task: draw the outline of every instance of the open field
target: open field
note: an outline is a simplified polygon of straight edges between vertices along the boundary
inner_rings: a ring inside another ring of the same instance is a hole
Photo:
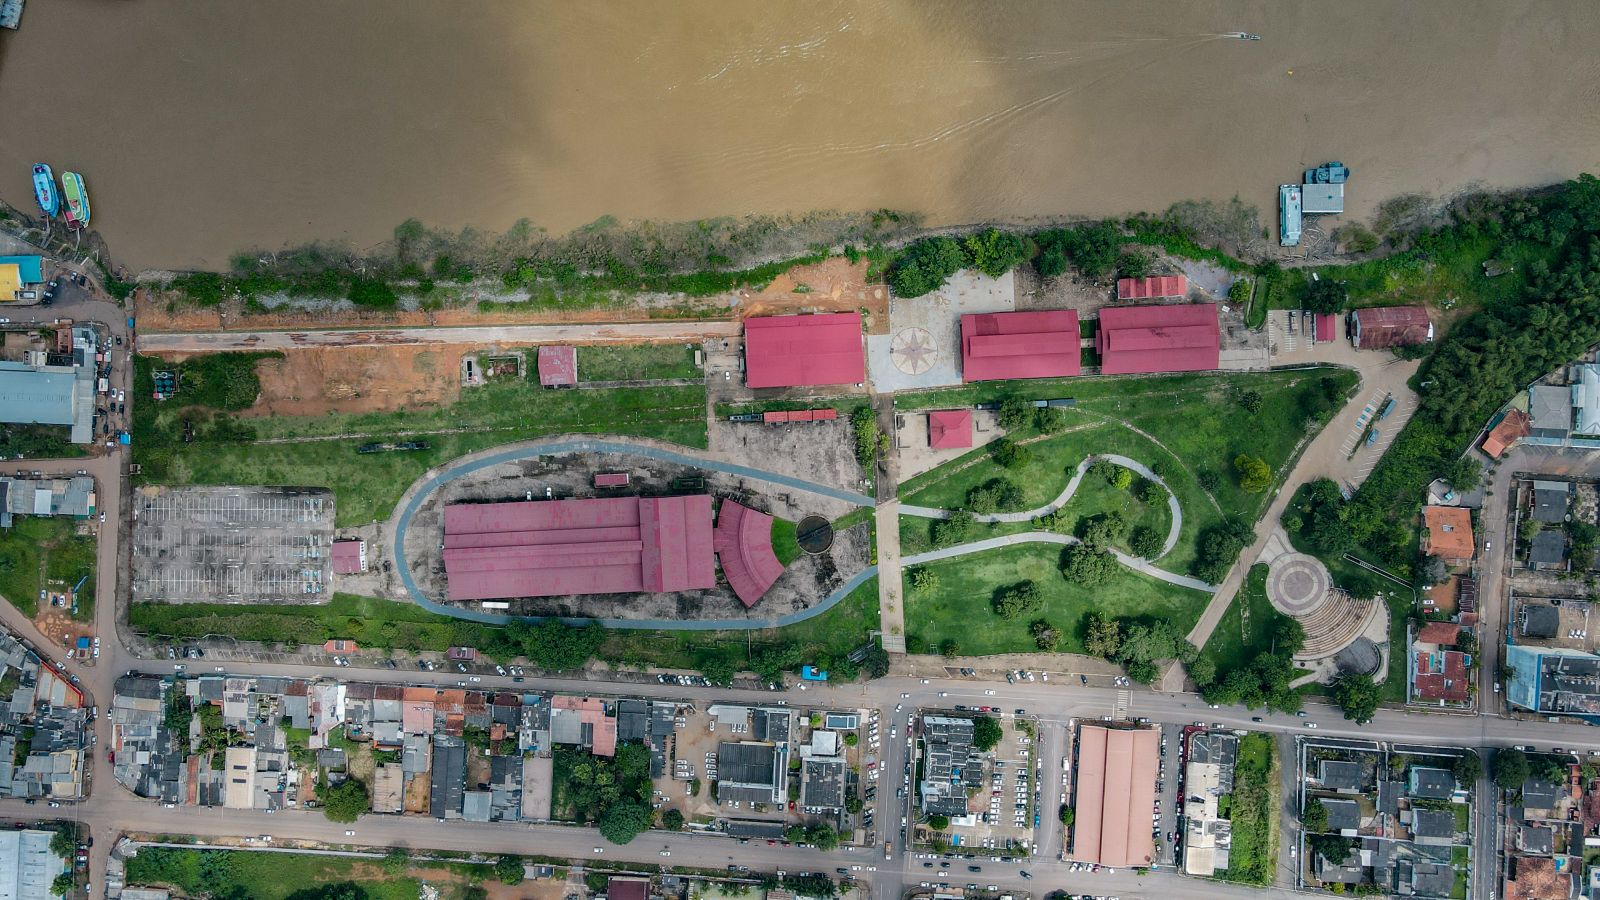
[[[934,652],[946,639],[956,640],[961,655],[988,655],[1037,650],[1028,625],[1040,617],[1060,629],[1062,636],[1059,652],[1083,653],[1081,628],[1085,615],[1093,611],[1109,618],[1151,618],[1167,620],[1187,631],[1206,606],[1208,595],[1123,571],[1104,584],[1089,589],[1065,580],[1059,570],[1061,548],[1053,545],[1025,545],[932,563],[925,567],[937,576],[937,587],[926,597],[907,591],[908,646],[911,652]],[[992,611],[994,592],[1024,580],[1035,580],[1044,598],[1043,611],[1008,622]]]
[[[17,516],[11,529],[0,531],[0,592],[11,604],[30,618],[38,614],[40,590],[65,591],[84,580],[78,596],[78,609],[73,618],[82,621],[93,621],[95,578],[96,546],[94,537],[76,535],[77,520],[65,517]]]
[[[703,377],[703,371],[694,364],[695,346],[682,344],[660,344],[656,345],[617,345],[581,346],[578,350],[578,378],[583,382],[665,379],[698,379]]]
[[[236,419],[220,411],[247,409],[261,390],[255,373],[237,366],[203,385],[226,381],[213,390],[191,392],[187,367],[211,364],[217,356],[188,359],[179,395],[166,403],[138,403],[133,432],[136,460],[143,466],[140,482],[182,484],[263,484],[333,488],[337,498],[337,525],[346,526],[387,518],[404,490],[428,469],[467,453],[537,436],[579,432],[646,436],[694,447],[706,447],[705,394],[703,386],[547,391],[526,378],[497,382],[469,390],[455,403],[396,410]],[[357,448],[366,442],[424,440],[428,449],[358,454]],[[147,395],[153,388],[151,373],[160,361],[136,356],[135,394]],[[183,440],[187,422],[192,440]]]
[[[348,884],[359,890],[349,895],[370,900],[416,900],[423,880],[439,888],[441,900],[462,897],[474,878],[489,875],[488,867],[457,863],[410,863],[398,874],[388,874],[381,861],[302,854],[168,848],[145,848],[127,861],[127,884],[172,886],[188,896],[237,896],[265,900],[282,900],[312,889]]]
[[[1252,566],[1240,591],[1225,613],[1202,651],[1202,655],[1211,658],[1216,665],[1216,671],[1225,673],[1231,669],[1248,665],[1256,656],[1272,651],[1271,638],[1274,622],[1283,615],[1273,607],[1266,594],[1267,564]]]

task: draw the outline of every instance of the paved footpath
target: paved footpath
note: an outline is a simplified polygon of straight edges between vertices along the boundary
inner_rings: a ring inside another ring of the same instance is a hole
[[[1034,543],[1069,545],[1082,543],[1076,536],[1045,532],[1030,532],[996,537],[912,555],[903,559],[902,564],[908,566],[949,559],[1003,547]],[[1133,570],[1167,583],[1208,593],[1218,590],[1216,586],[1195,578],[1180,575],[1155,567],[1146,561],[1112,549],[1113,554],[1121,564]]]
[[[875,509],[878,562],[881,640],[884,651],[901,655],[906,652],[902,565],[899,531],[900,504],[895,500],[889,500]]]

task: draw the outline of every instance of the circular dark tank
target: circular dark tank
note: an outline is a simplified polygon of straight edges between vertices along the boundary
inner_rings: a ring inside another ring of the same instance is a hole
[[[797,525],[796,538],[802,550],[809,554],[821,554],[830,549],[833,541],[834,533],[830,522],[821,516],[812,515],[804,518]]]

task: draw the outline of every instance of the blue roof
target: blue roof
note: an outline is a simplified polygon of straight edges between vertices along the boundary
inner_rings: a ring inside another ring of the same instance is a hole
[[[18,362],[0,361],[0,423],[70,425],[74,424],[74,373],[67,371],[40,371]]]
[[[15,255],[11,256],[0,256],[0,265],[9,264],[18,264],[20,272],[20,280],[25,284],[39,283],[44,281],[43,274],[43,260],[41,256],[32,256]]]

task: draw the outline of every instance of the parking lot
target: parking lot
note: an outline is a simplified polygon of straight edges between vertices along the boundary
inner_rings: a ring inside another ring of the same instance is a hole
[[[133,496],[133,599],[173,602],[321,602],[330,599],[331,542],[333,534],[334,500],[330,491],[318,489],[238,487],[141,487]]]

